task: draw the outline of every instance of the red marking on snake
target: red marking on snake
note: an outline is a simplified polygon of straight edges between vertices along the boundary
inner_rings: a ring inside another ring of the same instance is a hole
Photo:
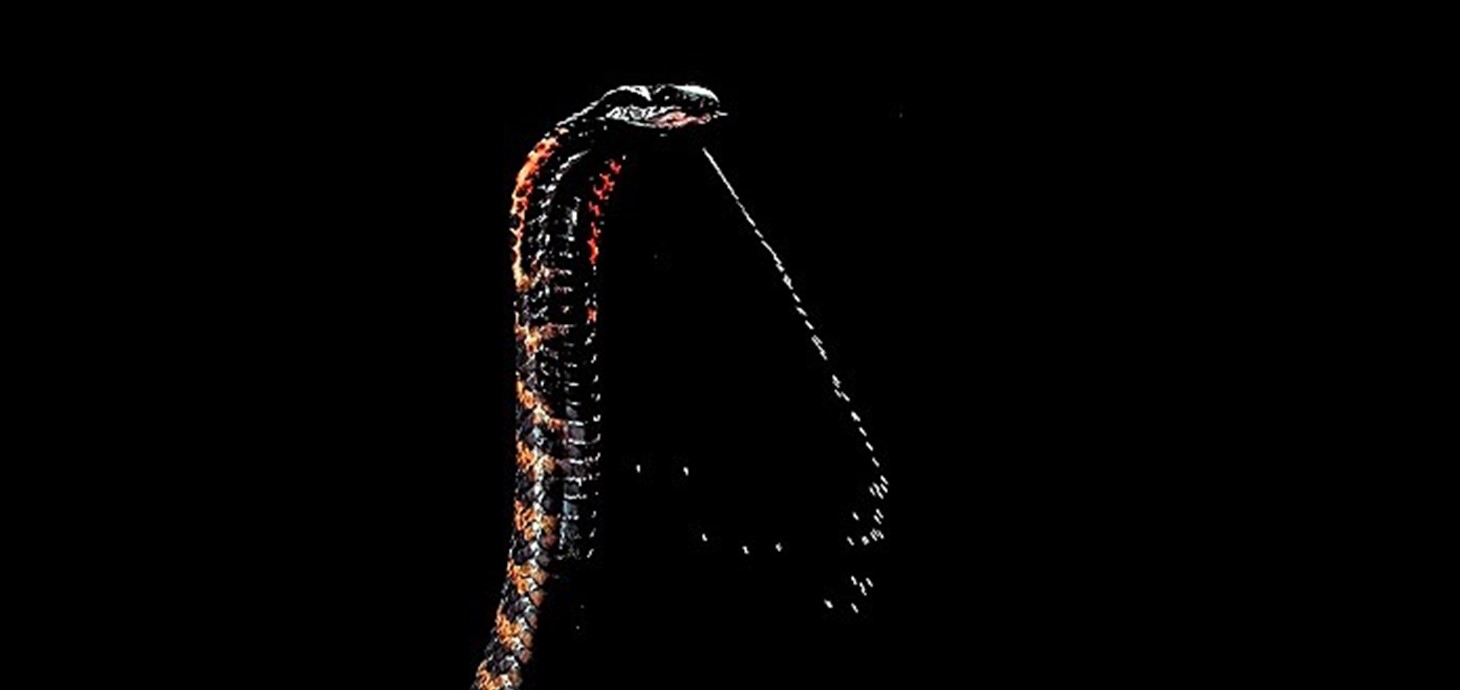
[[[535,185],[535,176],[544,163],[551,157],[558,144],[555,138],[549,137],[539,142],[529,153],[526,161],[517,174],[512,206],[514,244],[512,248],[514,285],[518,291],[526,290],[530,283],[522,264],[521,247],[523,234],[526,224],[526,214],[530,197]]]

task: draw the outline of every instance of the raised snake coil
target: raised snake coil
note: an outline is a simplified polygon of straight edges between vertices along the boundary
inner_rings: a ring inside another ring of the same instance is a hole
[[[556,125],[532,150],[518,174],[512,199],[511,218],[515,310],[517,428],[513,528],[506,576],[490,639],[472,686],[474,690],[521,690],[532,687],[530,661],[552,581],[573,579],[591,557],[596,529],[601,409],[595,332],[597,319],[597,266],[604,213],[631,146],[643,136],[674,136],[723,116],[714,93],[693,85],[621,86]],[[883,539],[881,503],[889,490],[863,422],[834,372],[829,383],[863,441],[875,480],[868,485],[861,513],[851,510],[847,548],[865,547]],[[749,214],[707,149],[706,156],[775,266],[821,360],[829,365],[829,356],[781,260]],[[873,579],[850,574],[851,591],[867,597]],[[828,610],[836,607],[832,597],[823,601]],[[858,604],[851,602],[846,608],[859,615]]]
[[[491,637],[473,685],[476,690],[519,690],[523,688],[549,584],[591,556],[595,529],[601,412],[595,339],[598,245],[605,209],[624,164],[624,155],[636,136],[672,135],[721,116],[715,95],[699,87],[663,85],[650,87],[621,87],[559,123],[533,148],[517,176],[511,211],[517,380],[516,484],[509,563]]]

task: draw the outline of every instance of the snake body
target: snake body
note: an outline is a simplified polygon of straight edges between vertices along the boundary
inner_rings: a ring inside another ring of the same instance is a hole
[[[693,85],[620,86],[559,123],[533,148],[517,176],[511,206],[512,272],[516,295],[514,312],[517,418],[513,522],[506,576],[492,632],[473,684],[473,690],[520,690],[531,685],[530,662],[552,582],[566,577],[592,556],[595,531],[601,412],[595,336],[597,313],[597,266],[604,213],[629,149],[643,136],[674,136],[723,116],[715,94]]]

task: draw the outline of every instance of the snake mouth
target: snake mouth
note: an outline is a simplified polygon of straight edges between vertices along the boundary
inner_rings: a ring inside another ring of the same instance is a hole
[[[680,110],[672,110],[652,119],[653,127],[664,129],[677,129],[690,126],[706,124],[725,115],[723,111],[712,111],[697,115],[693,115]]]

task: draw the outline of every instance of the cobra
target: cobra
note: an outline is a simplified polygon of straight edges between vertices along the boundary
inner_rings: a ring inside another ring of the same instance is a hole
[[[516,294],[514,312],[517,378],[516,482],[513,492],[513,526],[506,577],[485,655],[476,672],[474,690],[516,690],[523,689],[550,584],[592,556],[597,510],[601,409],[595,340],[599,246],[605,212],[630,148],[643,136],[679,136],[724,116],[717,96],[702,87],[684,85],[620,86],[556,125],[530,152],[516,179],[511,208],[512,274]]]

